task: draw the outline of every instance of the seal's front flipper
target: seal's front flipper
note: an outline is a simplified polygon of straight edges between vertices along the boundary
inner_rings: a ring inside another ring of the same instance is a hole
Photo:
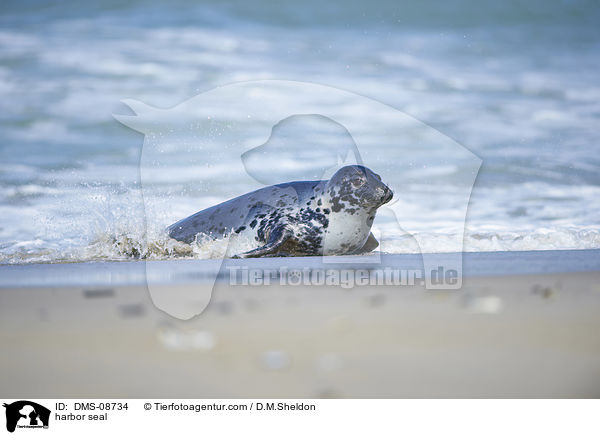
[[[235,257],[240,258],[270,257],[277,256],[285,256],[289,254],[283,249],[284,245],[292,239],[293,235],[292,231],[284,226],[280,226],[274,228],[271,232],[267,243],[263,246],[235,256]]]
[[[363,246],[363,247],[354,252],[353,254],[359,254],[371,252],[379,246],[379,242],[377,240],[371,232],[368,237],[367,240]]]

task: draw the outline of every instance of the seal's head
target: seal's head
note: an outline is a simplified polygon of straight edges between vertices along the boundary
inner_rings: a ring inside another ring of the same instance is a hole
[[[392,199],[393,193],[389,187],[382,182],[380,176],[364,166],[358,165],[350,165],[342,168],[337,171],[327,183],[326,190],[330,197],[330,201],[334,212],[342,211],[353,214],[360,209],[374,211],[379,207]]]

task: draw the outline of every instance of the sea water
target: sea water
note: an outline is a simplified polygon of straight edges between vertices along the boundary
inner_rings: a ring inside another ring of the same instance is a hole
[[[468,0],[408,2],[378,0],[370,2],[237,2],[146,1],[104,2],[102,7],[81,2],[19,1],[0,5],[0,263],[78,262],[140,258],[206,258],[222,256],[226,247],[218,242],[186,245],[167,238],[164,227],[194,212],[261,186],[256,179],[232,176],[232,168],[240,163],[240,154],[187,160],[178,152],[165,154],[162,170],[153,176],[153,189],[164,191],[162,209],[147,220],[141,171],[144,136],[118,123],[111,115],[132,113],[120,101],[129,97],[165,109],[217,87],[248,80],[276,79],[316,83],[358,94],[391,106],[456,142],[482,160],[469,202],[463,246],[456,246],[457,181],[462,175],[461,162],[451,153],[441,159],[419,154],[411,171],[402,167],[408,152],[382,140],[377,151],[382,161],[398,163],[399,170],[381,174],[395,191],[395,200],[415,205],[401,217],[412,233],[398,226],[389,210],[381,209],[375,226],[383,236],[381,251],[392,253],[581,249],[600,248],[600,6],[594,1],[481,2]],[[319,178],[310,162],[323,162],[323,148],[318,126],[309,121],[288,126],[294,144],[263,162],[274,182]],[[241,115],[232,110],[230,122],[241,122]],[[364,161],[372,170],[379,171],[377,161]],[[379,114],[364,113],[366,125]]]

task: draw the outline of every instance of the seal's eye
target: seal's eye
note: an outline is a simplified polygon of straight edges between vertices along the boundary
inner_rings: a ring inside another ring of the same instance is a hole
[[[357,188],[361,186],[365,183],[365,179],[361,177],[354,177],[350,180],[352,185],[355,188]]]

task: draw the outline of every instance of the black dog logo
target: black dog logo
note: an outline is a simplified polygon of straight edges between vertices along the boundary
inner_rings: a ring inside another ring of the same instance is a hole
[[[3,405],[6,409],[6,427],[9,432],[13,432],[21,419],[25,419],[18,426],[33,427],[42,427],[47,428],[49,424],[49,419],[51,411],[43,406],[31,401],[22,400]],[[39,420],[41,420],[42,425],[41,426]]]

